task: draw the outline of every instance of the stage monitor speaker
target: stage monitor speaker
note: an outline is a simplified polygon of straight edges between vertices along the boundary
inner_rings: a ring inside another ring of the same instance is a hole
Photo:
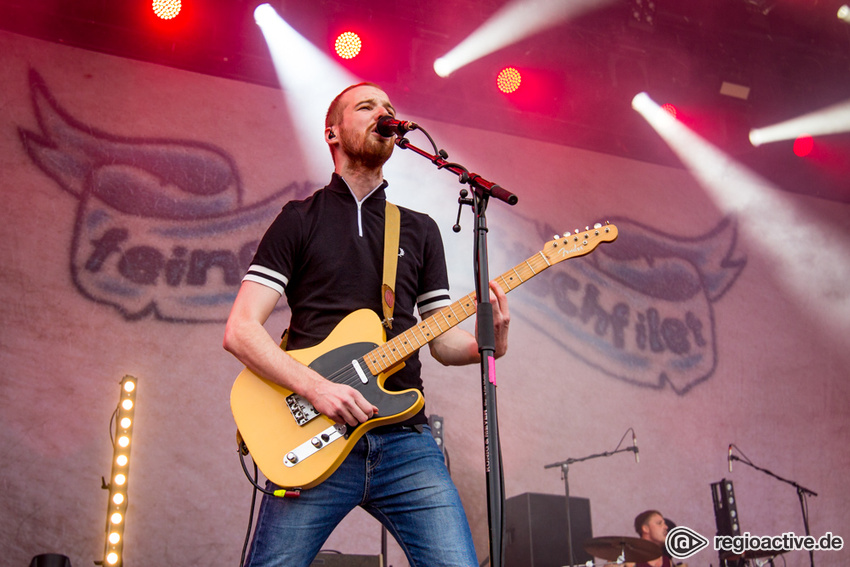
[[[32,558],[30,565],[30,567],[71,567],[70,559],[67,556],[59,554],[48,553],[38,555]]]
[[[569,557],[566,515],[566,497],[562,495],[525,493],[506,499],[505,504],[505,546],[504,563],[505,567],[560,567],[570,564]],[[584,542],[592,538],[592,529],[589,498],[570,497],[570,514],[573,549],[573,557],[577,565],[594,559],[584,549]]]
[[[382,555],[351,555],[335,553],[319,553],[309,567],[383,567]]]

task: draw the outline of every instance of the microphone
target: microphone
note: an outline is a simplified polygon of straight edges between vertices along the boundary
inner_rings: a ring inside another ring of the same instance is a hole
[[[636,436],[634,430],[632,430],[633,451],[635,455],[635,459],[636,463],[639,463],[639,450],[636,441]]]
[[[418,125],[413,122],[409,121],[398,120],[389,115],[385,115],[377,120],[376,130],[382,137],[392,137],[394,134],[400,138],[404,136],[407,132],[418,128]]]
[[[728,470],[731,474],[732,470],[732,452],[733,446],[731,443],[728,447],[728,454],[727,458],[728,466]]]

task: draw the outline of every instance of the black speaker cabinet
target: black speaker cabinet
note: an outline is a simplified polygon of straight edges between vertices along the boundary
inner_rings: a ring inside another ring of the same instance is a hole
[[[311,564],[311,567],[382,567],[383,564],[381,555],[371,556],[373,555],[352,555],[333,553],[320,553]]]
[[[30,567],[72,567],[68,557],[63,555],[57,554],[49,553],[47,554],[41,554],[32,558],[30,565]]]
[[[504,563],[505,567],[559,567],[570,565],[568,547],[566,512],[566,496],[560,495],[525,493],[506,499],[505,504],[505,548]],[[589,499],[585,498],[570,497],[570,513],[574,563],[581,564],[593,559],[584,549],[584,542],[592,538],[592,530]]]

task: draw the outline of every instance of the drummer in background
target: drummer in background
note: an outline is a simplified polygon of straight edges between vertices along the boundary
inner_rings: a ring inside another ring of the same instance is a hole
[[[662,514],[656,510],[647,510],[638,515],[635,519],[634,524],[635,531],[639,535],[641,539],[651,541],[665,550],[665,542],[668,531],[668,526]],[[665,553],[660,557],[651,561],[643,563],[626,563],[625,565],[629,567],[671,567],[672,564],[670,559]]]

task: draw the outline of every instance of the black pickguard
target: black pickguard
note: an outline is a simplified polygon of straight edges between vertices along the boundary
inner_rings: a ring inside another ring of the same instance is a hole
[[[377,347],[374,343],[361,342],[344,345],[315,358],[309,367],[328,379],[338,382],[343,380],[331,378],[336,372],[350,366],[352,360],[358,360],[362,369],[368,380],[364,385],[360,379],[345,381],[363,394],[367,400],[378,408],[378,414],[371,419],[389,417],[403,413],[413,406],[418,400],[417,392],[388,392],[379,387],[377,378],[371,374],[368,367],[362,359],[364,355]],[[348,434],[355,428],[349,427]]]

